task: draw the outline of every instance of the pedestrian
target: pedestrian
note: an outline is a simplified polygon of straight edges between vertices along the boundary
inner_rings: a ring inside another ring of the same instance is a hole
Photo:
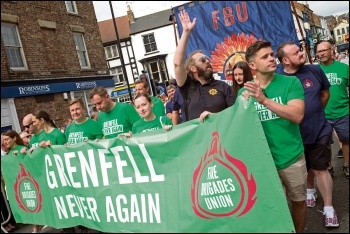
[[[33,149],[39,147],[39,143],[43,141],[45,137],[45,133],[44,130],[40,129],[38,129],[36,125],[33,124],[33,115],[34,114],[30,113],[23,118],[22,122],[23,128],[24,126],[24,131],[29,131],[27,132],[31,135],[28,147],[30,148],[28,149]],[[36,233],[40,232],[41,228],[40,225],[33,224],[33,229],[32,233]]]
[[[40,147],[45,147],[51,145],[64,145],[66,142],[66,138],[64,134],[57,127],[47,112],[43,110],[39,110],[39,111],[33,114],[32,119],[34,125],[39,129],[43,130],[45,134],[43,139],[39,144]]]
[[[234,104],[236,95],[232,92],[232,88],[225,82],[220,80],[215,80],[213,76],[213,69],[211,65],[210,60],[202,51],[198,50],[191,53],[185,62],[185,54],[188,41],[192,30],[193,30],[196,23],[196,18],[191,22],[190,18],[185,9],[178,14],[182,25],[183,31],[178,45],[175,51],[174,58],[174,68],[176,80],[182,95],[185,109],[186,121],[197,118],[204,112],[208,114],[219,112]]]
[[[325,74],[318,65],[307,64],[303,53],[295,43],[291,42],[285,42],[280,45],[277,50],[277,56],[284,69],[281,73],[283,75],[298,77],[304,89],[305,97],[305,112],[304,117],[300,125],[300,130],[304,146],[304,151],[308,173],[307,180],[307,207],[314,207],[316,202],[317,195],[315,187],[315,177],[318,190],[322,197],[324,204],[323,213],[325,216],[325,227],[338,227],[339,224],[336,213],[333,207],[332,197],[333,185],[333,181],[327,167],[331,158],[332,127],[325,117],[324,108],[327,104],[330,95],[329,90],[330,84]]]
[[[287,198],[291,201],[291,214],[294,224],[296,232],[300,233],[304,231],[306,219],[306,183],[307,173],[302,140],[299,129],[299,125],[303,119],[304,113],[304,92],[301,84],[297,77],[288,77],[275,73],[277,67],[274,53],[271,47],[271,43],[266,41],[257,41],[250,45],[246,51],[246,60],[252,70],[256,75],[255,81],[249,81],[245,83],[243,88],[239,91],[239,95],[242,94],[247,98],[252,98],[262,125],[278,174],[285,189]]]
[[[317,50],[316,52],[320,62],[320,66],[326,75],[331,85],[330,90],[330,97],[325,109],[325,114],[328,121],[332,126],[336,132],[342,145],[343,161],[343,172],[347,179],[349,176],[349,98],[348,94],[349,80],[349,67],[347,64],[339,62],[332,58],[332,44],[326,41],[317,45]]]
[[[187,119],[186,118],[184,107],[183,100],[179,87],[178,89],[178,86],[174,93],[173,109],[172,114],[172,122],[174,126],[183,122]]]
[[[168,99],[168,100],[165,105],[166,116],[173,121],[172,118],[173,115],[172,115],[174,108],[174,95],[176,88],[176,86],[169,84],[166,89],[167,89]]]
[[[158,116],[166,116],[164,104],[161,99],[157,97],[151,96],[153,107],[152,108],[154,113]],[[149,91],[149,86],[148,82],[145,82],[141,80],[136,80],[135,83],[135,96],[139,94],[144,93],[150,94]]]
[[[25,152],[21,149],[26,148],[21,137],[20,136],[16,131],[12,130],[7,130],[7,131],[3,133],[3,139],[5,147],[8,149],[7,155],[12,156],[17,156],[20,154],[25,155],[26,150]]]
[[[233,89],[233,93],[237,94],[239,90],[243,87],[244,87],[244,83],[248,82],[246,81],[251,81],[253,80],[253,76],[251,70],[249,66],[246,62],[242,61],[239,61],[234,65],[232,69],[233,75],[233,83],[232,87]]]
[[[102,130],[96,121],[90,118],[85,116],[86,108],[84,102],[80,99],[72,99],[69,104],[69,110],[73,121],[67,126],[65,133],[67,141],[67,144],[72,145],[82,142],[90,140],[102,139],[103,135]]]
[[[99,113],[97,122],[102,130],[105,139],[116,137],[120,134],[131,131],[133,125],[140,117],[133,106],[130,104],[121,102],[117,102],[117,103],[112,100],[104,87],[96,87],[90,91],[90,96],[91,102],[95,105]]]

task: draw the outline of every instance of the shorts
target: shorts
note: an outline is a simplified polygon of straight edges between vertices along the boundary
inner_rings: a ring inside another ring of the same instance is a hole
[[[301,201],[305,201],[306,197],[306,185],[307,173],[305,157],[306,156],[302,155],[297,162],[286,168],[277,171],[281,180],[281,182],[286,192],[287,197],[290,201],[294,201],[296,202]]]
[[[328,119],[328,121],[332,126],[336,132],[339,138],[340,142],[345,143],[349,143],[349,115],[347,115],[340,118],[334,119]]]
[[[328,167],[331,160],[331,146],[329,142],[332,137],[332,132],[318,139],[316,143],[312,144],[305,144],[304,147],[304,151],[306,160],[307,172],[311,169],[316,170],[326,170]]]

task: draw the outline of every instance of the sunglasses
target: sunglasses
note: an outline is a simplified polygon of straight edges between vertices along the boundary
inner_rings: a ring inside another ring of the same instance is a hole
[[[26,136],[22,137],[22,139],[27,138],[31,138],[31,135]]]
[[[22,126],[25,128],[25,129],[31,127],[29,126],[33,124],[33,123],[32,121],[30,124]]]
[[[195,62],[202,61],[200,62],[205,63],[207,60],[210,61],[210,58],[209,57],[204,55],[204,56],[199,57],[199,59]]]

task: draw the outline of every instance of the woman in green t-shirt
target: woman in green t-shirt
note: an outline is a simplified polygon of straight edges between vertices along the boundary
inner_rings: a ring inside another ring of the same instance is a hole
[[[140,115],[141,119],[134,123],[132,127],[132,132],[121,134],[119,135],[124,135],[127,137],[131,137],[132,133],[134,134],[144,132],[155,131],[159,129],[164,129],[165,131],[169,131],[172,127],[172,121],[166,116],[156,116],[154,113],[152,109],[153,103],[151,97],[148,95],[150,94],[142,93],[135,96],[134,103],[135,108],[139,115]]]
[[[2,135],[4,145],[8,150],[7,154],[5,155],[16,156],[20,154],[21,154],[25,155],[26,151],[25,152],[26,147],[23,142],[22,138],[20,136],[16,131],[12,130],[8,130]],[[24,147],[24,151],[23,149]]]

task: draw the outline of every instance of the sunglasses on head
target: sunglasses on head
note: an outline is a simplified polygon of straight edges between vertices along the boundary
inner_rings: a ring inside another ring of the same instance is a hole
[[[31,127],[29,126],[33,124],[33,123],[32,121],[30,124],[22,126],[25,128],[25,129]]]
[[[202,61],[200,62],[205,63],[207,60],[210,61],[210,58],[209,57],[204,55],[204,56],[199,57],[199,59],[195,62]]]

